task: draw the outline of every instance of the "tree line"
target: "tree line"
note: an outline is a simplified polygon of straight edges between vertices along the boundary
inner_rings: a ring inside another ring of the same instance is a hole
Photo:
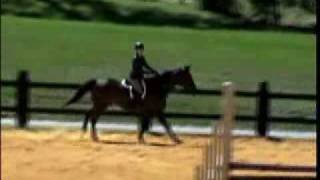
[[[247,15],[243,8],[244,4],[248,4],[251,8],[251,12],[253,17],[257,17],[261,21],[267,23],[278,24],[281,17],[281,9],[287,8],[291,8],[296,7],[313,14],[317,13],[316,12],[316,0],[199,0],[200,6],[201,9],[210,11],[220,13],[234,17],[242,17]]]

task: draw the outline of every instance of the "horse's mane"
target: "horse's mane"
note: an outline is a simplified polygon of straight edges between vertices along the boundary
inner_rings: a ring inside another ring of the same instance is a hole
[[[168,69],[161,71],[160,74],[162,76],[168,74],[170,74],[181,71],[183,69],[181,67],[177,67],[179,68]]]

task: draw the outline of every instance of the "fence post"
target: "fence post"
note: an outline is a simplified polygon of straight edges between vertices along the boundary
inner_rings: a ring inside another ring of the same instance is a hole
[[[28,115],[29,95],[29,82],[30,84],[29,73],[26,71],[20,71],[17,78],[17,85],[16,104],[16,110],[17,120],[16,124],[18,128],[24,128],[27,126],[28,120]]]
[[[279,25],[279,20],[281,19],[280,8],[280,1],[278,0],[274,0],[273,3],[273,21],[274,25]]]
[[[264,81],[264,82],[259,83],[259,88],[257,100],[257,132],[259,136],[261,136],[265,137],[267,134],[269,127],[269,114],[270,104],[269,91],[269,87],[268,82]]]

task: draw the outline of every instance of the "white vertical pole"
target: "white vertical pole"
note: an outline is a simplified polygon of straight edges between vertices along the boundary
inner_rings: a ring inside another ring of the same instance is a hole
[[[228,178],[229,171],[229,167],[231,156],[232,131],[233,127],[236,110],[235,103],[235,92],[233,84],[230,82],[227,82],[223,83],[223,99],[222,103],[223,107],[223,122],[224,126],[223,137],[224,141],[223,146],[223,164],[222,168],[223,174],[222,180],[227,180]]]

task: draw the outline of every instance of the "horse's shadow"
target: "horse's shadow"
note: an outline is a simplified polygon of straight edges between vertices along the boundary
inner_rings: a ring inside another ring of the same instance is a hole
[[[106,140],[100,140],[99,143],[100,143],[108,145],[143,145],[148,146],[165,147],[172,147],[177,145],[175,144],[167,144],[163,143],[153,142],[148,143],[148,142],[142,144],[137,142],[131,141],[122,141]]]

